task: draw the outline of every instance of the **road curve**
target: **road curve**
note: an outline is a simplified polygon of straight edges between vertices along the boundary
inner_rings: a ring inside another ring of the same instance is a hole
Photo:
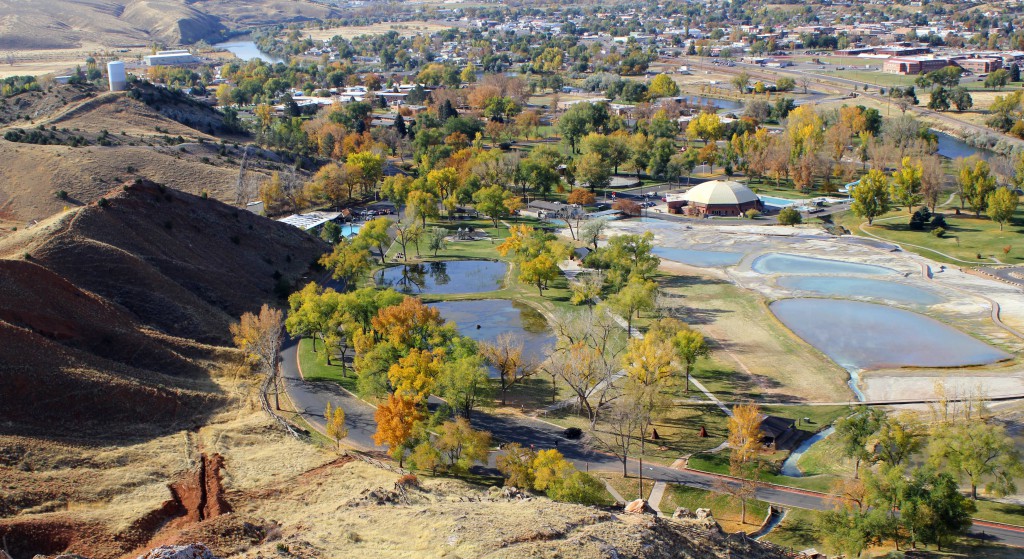
[[[349,444],[364,450],[387,450],[374,444],[372,436],[376,429],[373,407],[332,382],[309,382],[302,378],[298,362],[298,340],[288,338],[283,345],[281,369],[285,389],[299,414],[316,429],[323,432],[325,428],[323,411],[328,402],[345,410]],[[597,451],[586,440],[574,441],[565,439],[562,435],[563,428],[543,421],[523,416],[494,415],[477,411],[472,415],[471,422],[475,428],[489,431],[497,442],[506,443],[514,442],[539,449],[556,448],[583,471],[622,471],[622,463],[614,455]],[[832,497],[826,494],[775,485],[763,485],[756,490],[756,497],[761,500],[786,507],[816,510],[827,510],[834,507]],[[687,469],[676,469],[661,465],[646,463],[643,467],[643,476],[650,479],[713,491],[719,483],[737,483],[733,478]],[[995,543],[1024,548],[1024,528],[987,522],[976,521],[970,535]],[[627,469],[632,476],[639,476],[640,463],[629,459]]]

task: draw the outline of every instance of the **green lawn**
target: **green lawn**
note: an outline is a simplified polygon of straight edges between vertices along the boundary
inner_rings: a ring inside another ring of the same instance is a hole
[[[783,521],[771,532],[765,536],[764,540],[793,550],[797,552],[820,545],[815,525],[819,512],[801,509],[789,509]]]
[[[983,265],[994,264],[993,257],[1006,264],[1018,264],[1024,262],[1024,208],[1018,208],[1013,219],[1000,232],[999,225],[983,215],[977,219],[969,210],[956,217],[954,209],[960,205],[954,199],[954,205],[943,209],[948,227],[945,235],[941,238],[934,236],[928,231],[914,231],[909,229],[909,217],[906,210],[891,212],[875,219],[874,224],[865,229],[876,236],[904,245],[906,250],[920,254],[934,260],[959,265],[965,264],[941,255],[942,253],[971,264]],[[860,229],[860,224],[867,222],[848,211],[835,216],[837,224],[842,224],[855,234],[866,236]],[[919,245],[924,248],[913,247],[908,244]],[[1009,247],[1009,253],[1004,252],[1004,247]]]
[[[831,66],[826,66],[825,70],[815,70],[814,72],[824,76],[842,78],[887,87],[913,85],[917,77],[912,75],[905,75],[891,74],[880,71],[874,71],[850,69],[844,70],[835,70],[835,65]]]
[[[984,500],[976,500],[977,511],[973,518],[1014,525],[1024,526],[1024,506]]]
[[[813,491],[827,492],[838,476],[831,475],[821,475],[810,477],[793,478],[776,474],[767,474],[762,478],[763,482],[805,489]],[[727,452],[723,452],[716,454],[700,454],[692,456],[687,465],[692,469],[725,475],[729,475],[729,456]],[[780,461],[783,454],[779,452],[778,457]]]
[[[348,390],[354,391],[356,382],[355,373],[350,369],[346,372],[339,360],[333,359],[331,365],[327,365],[326,360],[323,356],[323,346],[319,344],[317,353],[313,353],[313,340],[309,338],[302,338],[299,343],[299,359],[303,377],[308,381],[335,381]]]

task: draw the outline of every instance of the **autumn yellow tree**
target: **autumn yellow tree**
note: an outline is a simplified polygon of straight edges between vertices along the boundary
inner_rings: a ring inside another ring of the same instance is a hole
[[[756,403],[736,404],[732,410],[733,414],[728,420],[728,444],[731,451],[731,461],[740,464],[744,464],[755,458],[761,445],[762,432],[760,428],[763,417],[760,408]]]
[[[278,379],[277,372],[277,357],[281,346],[282,332],[284,324],[283,313],[264,304],[258,314],[246,313],[242,316],[239,323],[231,324],[229,329],[236,347],[241,351],[247,363],[265,374],[272,375],[275,387]],[[280,409],[277,389],[275,391],[275,409]]]
[[[376,445],[387,445],[390,449],[393,457],[397,458],[402,466],[404,459],[405,446],[413,436],[415,424],[423,419],[423,415],[417,403],[411,399],[404,398],[396,394],[390,394],[386,403],[378,405],[375,415],[377,430],[372,437]]]
[[[329,401],[326,406],[324,415],[326,422],[326,433],[329,439],[335,440],[336,448],[340,448],[340,441],[349,435],[345,422],[345,415],[344,410],[340,407],[332,408],[331,404]]]
[[[433,390],[440,374],[445,352],[441,347],[432,351],[413,349],[389,369],[388,376],[390,382],[396,393],[403,398],[418,402],[424,402]]]

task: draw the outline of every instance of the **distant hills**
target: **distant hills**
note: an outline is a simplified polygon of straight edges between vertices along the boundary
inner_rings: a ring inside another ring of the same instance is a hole
[[[334,8],[304,0],[50,0],[43,1],[0,0],[0,51],[79,48],[88,45],[101,45],[111,48],[156,44],[172,45],[187,44],[202,40],[213,42],[221,38],[229,31],[255,26],[337,16],[339,12]]]

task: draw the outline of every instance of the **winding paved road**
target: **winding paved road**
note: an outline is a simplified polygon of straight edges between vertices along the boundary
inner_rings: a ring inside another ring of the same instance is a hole
[[[349,443],[364,450],[387,450],[373,444],[372,435],[376,429],[373,406],[359,399],[333,382],[308,382],[303,380],[298,363],[298,341],[287,338],[281,352],[282,359],[281,370],[286,392],[299,414],[319,431],[324,431],[323,411],[328,402],[345,410]],[[622,463],[613,455],[596,451],[584,441],[570,441],[561,436],[563,429],[553,424],[523,416],[502,416],[476,412],[470,421],[475,428],[489,431],[497,442],[514,443],[537,448],[556,448],[582,470],[621,471]],[[826,510],[834,507],[830,495],[787,487],[767,485],[758,488],[756,494],[757,499],[782,506],[814,510]],[[649,463],[643,465],[643,476],[654,480],[710,490],[723,480],[727,483],[735,483],[726,477],[687,469],[678,469]],[[1024,529],[992,523],[976,521],[971,534],[991,542],[1024,548]],[[637,461],[629,460],[626,467],[633,476],[639,475],[640,465]]]

